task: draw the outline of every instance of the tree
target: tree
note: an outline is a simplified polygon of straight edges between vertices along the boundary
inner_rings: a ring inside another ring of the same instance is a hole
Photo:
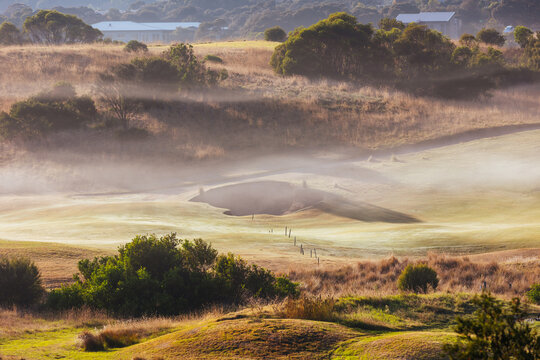
[[[286,32],[280,27],[278,26],[274,26],[276,27],[269,28],[265,30],[264,34],[264,38],[266,41],[270,41],[281,42],[285,41],[287,36]]]
[[[439,282],[436,271],[425,264],[416,264],[418,265],[409,264],[403,271],[398,279],[398,287],[400,290],[417,292],[428,293],[429,288],[436,289]]]
[[[540,3],[536,0],[501,0],[493,9],[493,16],[497,21],[506,25],[516,23],[532,26],[538,23],[538,14],[540,14]]]
[[[523,26],[516,26],[514,30],[514,38],[517,43],[523,48],[527,47],[527,45],[529,45],[530,40],[533,38],[534,34],[531,30]]]
[[[357,23],[355,17],[342,12],[332,14],[327,18],[307,28],[299,28],[292,32],[286,42],[276,47],[271,59],[271,64],[277,73],[285,75],[299,74],[314,77],[326,76],[340,78],[360,78],[384,76],[390,63],[389,52],[382,46],[373,40],[374,30],[370,24],[366,25]]]
[[[146,44],[143,43],[136,40],[131,40],[124,46],[124,51],[129,52],[144,52],[144,53],[148,52],[148,48]]]
[[[479,41],[489,45],[492,45],[503,46],[505,42],[505,39],[503,35],[496,30],[494,29],[489,28],[485,28],[481,30],[480,30],[476,36],[476,37]]]
[[[526,313],[518,298],[515,298],[509,306],[485,292],[483,294],[474,298],[473,303],[477,308],[473,317],[458,317],[455,331],[460,335],[460,341],[455,344],[445,345],[445,351],[451,360],[461,360],[474,359],[483,360],[502,359],[531,360],[540,358],[540,334],[531,328],[529,324],[525,321]]]
[[[14,258],[0,257],[0,307],[10,307],[14,306],[27,307],[35,304],[41,299],[44,294],[44,290],[42,286],[40,272],[34,263],[27,259],[23,258]]]
[[[16,26],[9,22],[3,22],[0,26],[0,44],[5,45],[11,45],[20,44],[22,41],[22,34]]]
[[[91,27],[75,16],[63,14],[54,10],[41,10],[33,16],[30,16],[24,21],[23,28],[33,42],[52,44],[71,43],[89,43],[94,42],[102,38],[103,34],[98,30]]]
[[[384,18],[379,21],[378,25],[379,29],[382,29],[388,31],[393,30],[391,29],[396,28],[400,30],[404,30],[406,26],[405,25],[404,23],[394,18]]]
[[[124,130],[128,130],[130,126],[130,122],[137,112],[139,105],[137,99],[140,95],[139,90],[134,79],[136,68],[131,64],[121,64],[112,67],[110,70],[100,74],[93,91],[98,95],[100,101],[107,106],[109,110],[117,119]]]

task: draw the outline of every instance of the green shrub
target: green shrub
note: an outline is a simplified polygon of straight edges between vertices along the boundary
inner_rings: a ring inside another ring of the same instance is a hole
[[[103,309],[114,314],[124,316],[139,316],[151,314],[173,315],[201,308],[205,305],[214,303],[227,304],[241,303],[251,297],[266,299],[280,298],[297,294],[297,285],[284,278],[276,278],[272,272],[254,265],[249,265],[243,260],[231,254],[225,255],[218,255],[216,250],[200,239],[190,241],[177,239],[175,233],[158,238],[154,235],[148,236],[137,236],[129,243],[120,247],[116,256],[102,257],[91,260],[80,260],[78,267],[80,272],[76,276],[76,283],[51,291],[47,304],[52,309],[67,309],[84,305],[97,309]]]
[[[479,41],[489,45],[492,45],[503,46],[505,42],[505,39],[503,35],[496,30],[495,29],[487,28],[482,28],[477,34],[476,38]]]
[[[436,289],[439,282],[436,271],[424,264],[409,264],[403,271],[398,279],[398,286],[399,290],[427,293],[429,288]]]
[[[530,290],[527,292],[527,296],[528,298],[531,302],[536,304],[540,304],[540,283],[536,283],[532,285]]]
[[[386,31],[390,31],[395,28],[400,30],[404,30],[406,26],[405,25],[404,23],[394,18],[382,18],[378,23],[378,28]]]
[[[269,41],[282,42],[286,40],[287,36],[286,32],[280,27],[278,26],[274,26],[276,27],[269,28],[265,30],[264,35],[264,40]]]
[[[37,138],[51,132],[77,128],[95,118],[97,111],[93,100],[87,96],[77,97],[73,86],[67,83],[58,83],[48,91],[40,93],[35,96],[23,101],[19,101],[11,106],[9,114],[5,113],[0,114],[0,137],[5,139],[20,138],[26,139]]]
[[[0,26],[0,44],[5,45],[13,45],[22,43],[23,38],[21,32],[16,26],[11,23],[7,22],[3,22]]]
[[[14,258],[0,257],[0,307],[9,307],[13,306],[26,307],[31,306],[39,302],[44,294],[44,290],[42,286],[40,272],[34,263],[27,259],[21,258]]]
[[[531,328],[526,321],[526,313],[518,298],[513,299],[512,303],[508,305],[484,292],[481,296],[474,298],[473,302],[477,309],[472,317],[458,317],[455,330],[460,336],[458,343],[445,345],[445,351],[450,359],[460,360],[471,359],[516,359],[531,360],[540,358],[540,334]]]
[[[218,63],[223,63],[223,61],[221,57],[215,55],[209,54],[203,58],[204,61]]]
[[[130,40],[124,47],[124,51],[129,52],[148,52],[148,48],[146,44],[143,43],[136,40]]]
[[[523,48],[525,48],[529,43],[534,34],[531,30],[523,26],[516,26],[514,30],[514,38],[517,43]]]

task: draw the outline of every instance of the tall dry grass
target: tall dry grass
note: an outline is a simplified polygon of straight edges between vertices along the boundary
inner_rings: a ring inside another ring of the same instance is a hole
[[[201,91],[184,91],[175,95],[167,94],[168,102],[146,106],[133,121],[133,125],[147,129],[154,137],[145,148],[145,152],[151,152],[196,160],[218,158],[249,149],[276,149],[327,146],[352,146],[370,152],[374,149],[386,149],[454,136],[478,129],[486,129],[482,136],[489,136],[489,129],[524,124],[538,123],[540,116],[540,84],[495,91],[491,96],[473,101],[453,101],[418,97],[395,90],[370,86],[361,83],[327,80],[310,80],[300,76],[282,77],[274,74],[269,64],[272,49],[218,47],[195,47],[198,55],[214,54],[223,58],[224,64],[207,66],[227,69],[230,77],[217,88]],[[0,110],[8,110],[12,103],[27,97],[59,81],[73,82],[80,94],[89,93],[98,74],[113,65],[130,60],[137,55],[125,53],[119,45],[78,45],[46,46],[27,45],[0,48]],[[98,123],[83,131],[48,141],[49,148],[61,143],[76,154],[78,148],[81,154],[128,152],[132,150],[129,145],[115,145],[119,139],[103,133],[103,123]],[[150,48],[150,55],[158,55],[165,47]],[[147,89],[142,88],[140,93],[147,93]]]
[[[462,292],[474,293],[481,292],[485,282],[487,290],[499,296],[508,297],[523,296],[540,277],[540,261],[514,262],[503,263],[480,261],[473,261],[468,257],[450,256],[430,254],[426,257],[414,260],[407,258],[400,259],[392,257],[376,261],[362,261],[352,265],[328,269],[306,270],[294,269],[289,272],[290,278],[294,281],[299,281],[306,294],[314,296],[335,297],[358,295],[386,295],[399,293],[397,286],[397,279],[405,267],[410,263],[421,262],[425,263],[436,270],[440,281],[437,291],[457,293]]]

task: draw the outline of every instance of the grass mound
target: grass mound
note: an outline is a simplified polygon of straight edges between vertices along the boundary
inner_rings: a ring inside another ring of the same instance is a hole
[[[362,334],[355,331],[336,324],[322,322],[290,319],[278,319],[234,318],[229,320],[201,324],[172,333],[122,350],[119,354],[119,358],[131,359],[134,355],[143,358],[184,359],[312,359],[328,358],[329,353],[342,342],[356,337]]]
[[[332,359],[351,359],[390,360],[439,360],[444,358],[441,352],[443,344],[450,341],[456,337],[452,333],[438,332],[408,332],[406,333],[391,333],[383,335],[366,337],[359,340],[351,340],[339,347],[333,354]]]

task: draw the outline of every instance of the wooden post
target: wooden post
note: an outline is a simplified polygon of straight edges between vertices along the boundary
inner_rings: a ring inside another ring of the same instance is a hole
[[[313,256],[313,251],[314,250],[310,249],[310,258],[314,257]]]
[[[287,236],[287,226],[285,226],[285,236]]]
[[[288,236],[290,239],[291,235],[291,230],[293,230],[289,228],[289,232]]]
[[[320,264],[320,259],[321,258],[317,257],[317,261],[318,267]]]
[[[296,235],[294,238],[294,246],[296,246]]]

